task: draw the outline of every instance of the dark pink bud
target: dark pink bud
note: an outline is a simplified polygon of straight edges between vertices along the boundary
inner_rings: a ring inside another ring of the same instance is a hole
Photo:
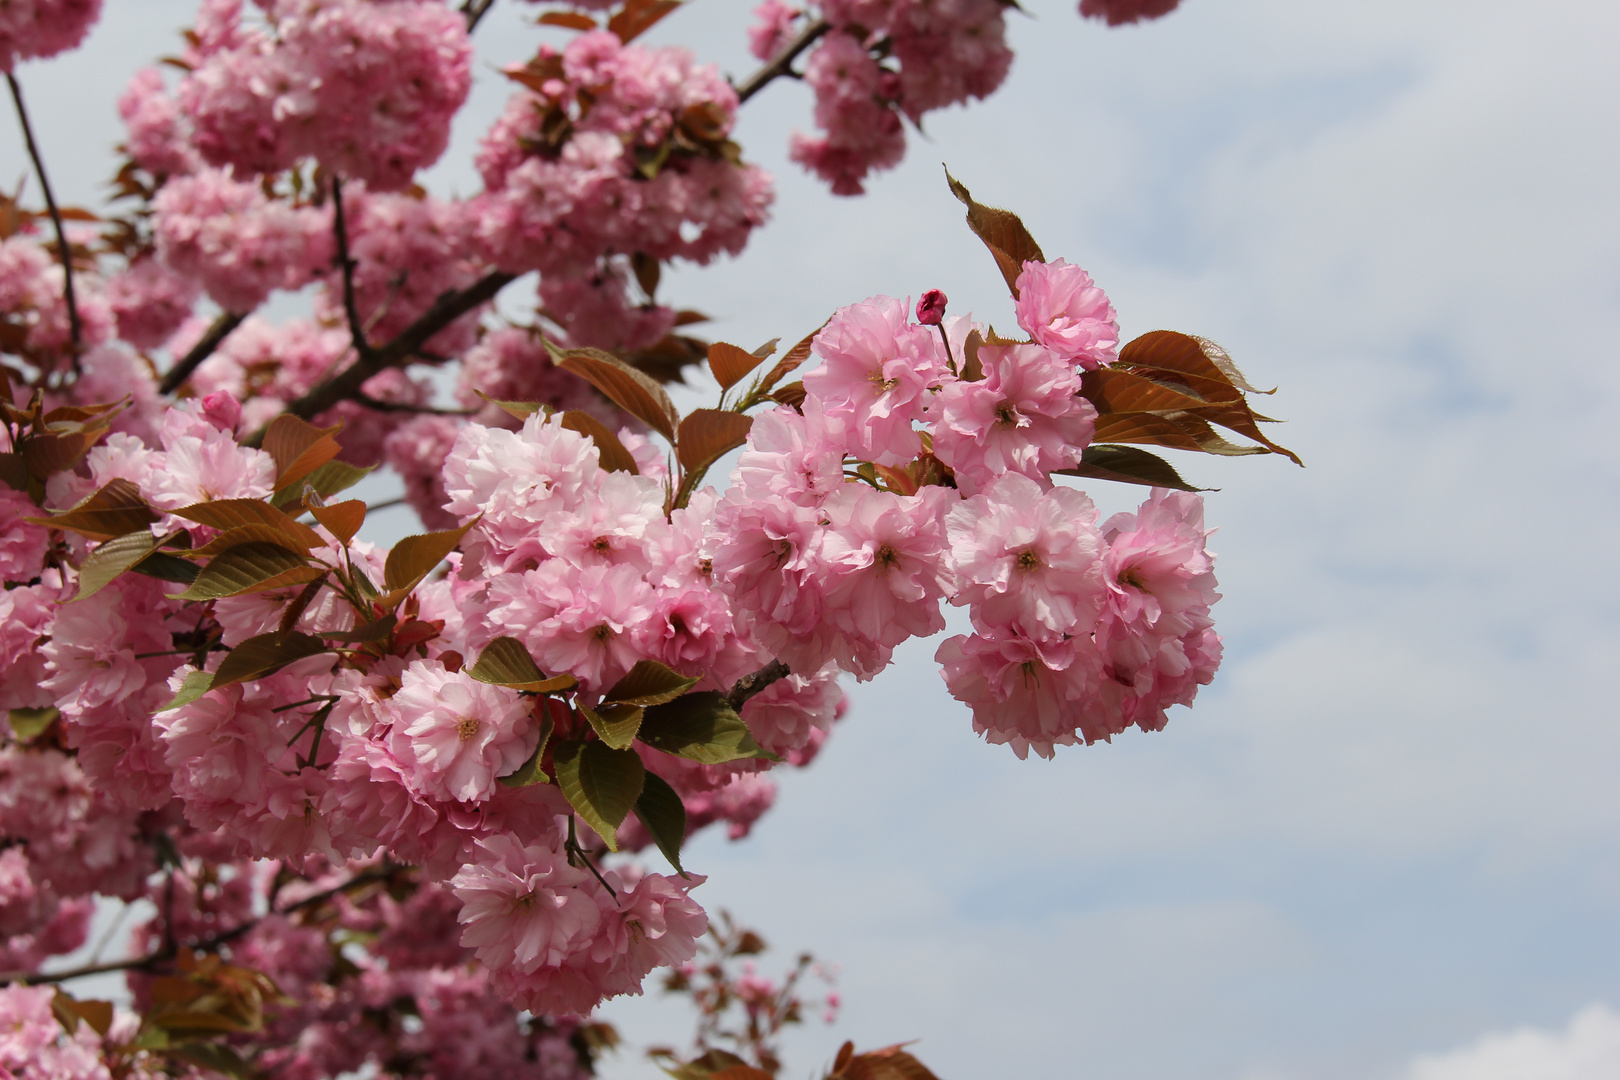
[[[917,305],[916,314],[917,321],[922,324],[936,326],[942,323],[947,303],[947,297],[941,290],[927,290],[922,296]]]
[[[241,407],[231,394],[224,391],[217,391],[203,397],[201,403],[201,413],[204,418],[219,430],[234,435],[240,421]]]

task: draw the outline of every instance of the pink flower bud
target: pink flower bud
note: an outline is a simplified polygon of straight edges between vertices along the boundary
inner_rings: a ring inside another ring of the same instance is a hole
[[[202,417],[220,431],[234,435],[240,421],[241,413],[240,405],[231,394],[225,391],[217,391],[202,397]]]
[[[917,304],[916,313],[917,321],[922,324],[936,326],[942,323],[948,300],[946,296],[942,291],[936,289],[926,291]]]

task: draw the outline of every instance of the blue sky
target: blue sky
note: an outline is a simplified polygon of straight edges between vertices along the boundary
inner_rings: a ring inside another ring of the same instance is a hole
[[[748,347],[773,336],[796,339],[845,302],[942,287],[955,311],[1010,325],[1010,302],[942,182],[941,160],[983,200],[1020,211],[1048,254],[1084,264],[1115,299],[1127,335],[1165,326],[1222,342],[1258,385],[1280,387],[1264,409],[1289,421],[1275,436],[1307,460],[1178,458],[1211,496],[1228,663],[1193,711],[1177,710],[1167,730],[1026,763],[977,740],[918,642],[878,681],[854,689],[852,714],[811,771],[783,779],[780,803],[747,842],[697,841],[687,864],[711,877],[698,895],[761,928],[786,959],[802,947],[841,964],[845,1018],[794,1037],[791,1075],[806,1075],[847,1037],[869,1045],[911,1038],[940,1076],[1093,1076],[1121,1080],[1588,1080],[1620,1074],[1620,1017],[1591,1005],[1620,1005],[1620,714],[1613,695],[1617,626],[1616,314],[1620,303],[1620,66],[1612,61],[1620,8],[1591,3],[1189,0],[1168,20],[1118,32],[1080,21],[1068,5],[1033,3],[1010,23],[1018,58],[1005,88],[988,102],[928,118],[929,136],[860,200],[834,200],[785,161],[786,130],[808,122],[808,92],[777,83],[746,108],[740,141],[779,177],[777,219],[738,261],[667,277],[671,296],[721,317],[714,333]],[[89,203],[116,136],[111,99],[141,60],[168,49],[187,4],[115,0],[92,45],[66,64],[22,70],[60,187]],[[745,2],[698,0],[655,32],[742,73]],[[467,152],[504,97],[502,79],[485,69],[436,187],[472,191]],[[686,1016],[655,996],[608,1009],[644,1042],[680,1039]],[[522,58],[534,40],[502,0],[480,41],[494,62]],[[1132,492],[1093,490],[1106,510],[1130,505]],[[627,1057],[608,1076],[649,1075]],[[0,158],[22,167],[9,131]]]

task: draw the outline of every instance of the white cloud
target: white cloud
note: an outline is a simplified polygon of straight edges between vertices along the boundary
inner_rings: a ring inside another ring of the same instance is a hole
[[[1551,1031],[1526,1028],[1508,1033],[1487,1035],[1472,1045],[1439,1055],[1419,1057],[1411,1063],[1405,1080],[1611,1080],[1620,1075],[1620,1014],[1601,1004],[1594,1004],[1576,1015],[1564,1031]]]

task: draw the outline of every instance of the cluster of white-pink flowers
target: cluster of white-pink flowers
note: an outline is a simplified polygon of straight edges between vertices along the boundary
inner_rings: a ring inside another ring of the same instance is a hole
[[[863,679],[882,671],[901,641],[943,630],[942,600],[968,609],[975,633],[943,642],[938,656],[951,692],[974,709],[975,726],[992,741],[1051,757],[1054,746],[1107,738],[1130,725],[1160,728],[1168,705],[1190,703],[1198,685],[1211,680],[1220,652],[1207,612],[1216,598],[1198,497],[1158,491],[1137,516],[1120,515],[1101,525],[1085,494],[1054,483],[1051,474],[1077,466],[1092,435],[1095,410],[1081,395],[1080,372],[1112,361],[1119,345],[1112,306],[1080,267],[1029,262],[1018,280],[1018,320],[1032,342],[985,344],[966,318],[913,323],[903,303],[883,297],[839,311],[814,342],[824,364],[807,375],[801,408],[760,416],[718,516],[725,537],[712,562],[744,628],[798,671],[831,663]],[[889,468],[890,483],[850,482],[847,461]],[[954,475],[952,487],[923,482],[917,463],[931,458]]]

